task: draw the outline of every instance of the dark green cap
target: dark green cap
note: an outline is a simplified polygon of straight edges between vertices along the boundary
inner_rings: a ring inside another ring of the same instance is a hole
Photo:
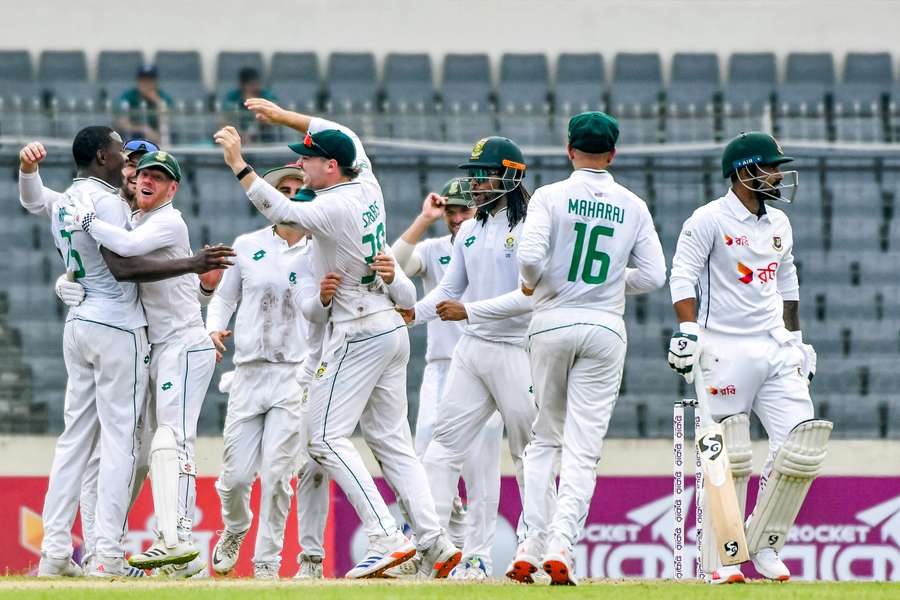
[[[728,178],[735,171],[750,164],[769,165],[777,165],[793,161],[793,158],[785,155],[779,143],[769,134],[762,132],[743,132],[729,142],[723,151],[722,160],[723,177]]]
[[[469,182],[467,178],[453,178],[446,182],[441,191],[440,195],[447,199],[447,205],[453,205],[469,207],[475,207],[475,203],[467,193],[469,190]]]
[[[297,193],[290,199],[297,202],[306,202],[314,200],[316,196],[316,191],[310,188],[303,187],[299,189]]]
[[[303,156],[318,157],[336,160],[340,167],[353,167],[356,159],[356,148],[350,137],[341,131],[334,129],[328,129],[311,134],[307,133],[302,143],[290,144],[289,148],[296,153]]]
[[[500,169],[511,168],[516,170],[525,171],[526,166],[522,151],[515,142],[508,138],[497,136],[491,136],[480,140],[474,145],[468,161],[459,165],[459,168],[466,169],[479,168]]]
[[[176,182],[180,182],[182,177],[181,169],[177,160],[170,153],[163,151],[156,151],[145,154],[138,163],[136,171],[139,172],[144,169],[151,168],[158,168],[164,171],[172,177]]]
[[[597,111],[589,111],[574,116],[569,120],[568,129],[568,142],[574,149],[593,154],[600,154],[608,152],[614,149],[619,136],[618,121],[613,117],[603,112]]]

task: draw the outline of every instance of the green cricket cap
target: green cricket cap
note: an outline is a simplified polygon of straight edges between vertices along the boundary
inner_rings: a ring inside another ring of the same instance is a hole
[[[724,178],[729,178],[734,171],[751,164],[765,165],[778,165],[793,161],[793,157],[785,155],[782,148],[775,138],[767,133],[755,131],[741,133],[730,141],[725,147],[722,157],[722,170]]]
[[[588,111],[574,116],[569,120],[568,129],[568,142],[574,149],[593,154],[600,154],[608,152],[614,149],[619,136],[619,130],[618,121],[613,117],[603,112],[597,111]]]
[[[180,165],[173,155],[164,151],[156,151],[145,154],[140,160],[137,166],[136,172],[150,168],[157,168],[162,170],[168,174],[177,182],[181,182],[182,174]]]
[[[469,207],[474,207],[475,203],[467,193],[469,190],[469,182],[467,178],[453,178],[446,182],[441,191],[441,195],[447,199],[447,205],[453,205]]]
[[[356,160],[356,148],[350,137],[338,129],[328,129],[311,134],[307,133],[302,143],[290,144],[289,148],[296,153],[303,156],[318,157],[336,160],[340,167],[353,167]]]

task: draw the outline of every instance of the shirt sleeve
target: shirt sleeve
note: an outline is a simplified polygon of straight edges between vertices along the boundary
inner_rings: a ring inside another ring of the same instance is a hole
[[[789,225],[790,239],[785,241],[787,244],[786,248],[776,272],[777,289],[784,301],[800,301],[799,288],[799,281],[793,255],[793,243],[792,232]]]
[[[415,323],[422,323],[435,319],[437,315],[436,310],[437,304],[444,300],[460,298],[468,286],[468,278],[462,249],[464,236],[461,231],[457,235],[452,248],[452,256],[450,264],[439,284],[421,300],[415,304]]]
[[[64,198],[65,194],[44,187],[38,170],[33,173],[24,173],[19,170],[19,177],[18,182],[20,198],[20,203],[29,213],[41,216],[50,216],[53,204],[58,200]]]
[[[322,277],[312,268],[312,261],[307,253],[302,259],[302,263],[298,265],[298,271],[300,275],[297,288],[297,296],[301,313],[306,320],[312,323],[326,323],[330,315],[330,304],[326,306],[321,305],[319,285]]]
[[[90,235],[101,245],[124,257],[141,256],[158,249],[174,245],[178,240],[178,230],[180,223],[161,214],[158,218],[153,218],[131,231],[97,219],[91,224]]]
[[[425,273],[425,265],[420,248],[422,244],[410,244],[399,237],[391,246],[395,258],[398,264],[408,277],[423,276]]]
[[[389,295],[394,304],[405,309],[413,307],[416,303],[417,295],[416,289],[414,284],[406,274],[402,268],[395,270],[394,280],[391,283],[386,285]],[[385,248],[386,253],[390,254],[390,248]]]
[[[521,276],[524,283],[529,289],[534,289],[540,280],[548,263],[552,220],[547,204],[542,193],[538,190],[529,202],[528,216],[523,227],[522,239],[517,250],[517,256]]]
[[[226,270],[207,308],[207,315],[206,328],[208,332],[226,330],[242,295],[242,274],[239,261],[235,261],[235,264]]]
[[[261,177],[257,177],[246,193],[252,203],[271,223],[278,224],[295,225],[316,234],[328,236],[334,234],[336,230],[336,221],[340,218],[339,209],[334,202],[325,201],[299,202],[293,202],[289,200]]]
[[[518,289],[493,298],[472,302],[468,302],[464,304],[470,324],[477,324],[527,314],[533,310],[533,303],[531,298],[523,294],[521,290]]]
[[[713,218],[696,211],[684,224],[680,233],[672,263],[670,282],[671,299],[673,304],[687,298],[696,298],[695,287],[698,281],[700,273],[707,262],[715,240]]]
[[[666,266],[665,259],[661,244],[648,209],[644,205],[641,215],[641,223],[637,238],[630,256],[630,261],[633,268],[626,268],[625,285],[626,294],[640,294],[650,292],[659,288],[666,282]]]

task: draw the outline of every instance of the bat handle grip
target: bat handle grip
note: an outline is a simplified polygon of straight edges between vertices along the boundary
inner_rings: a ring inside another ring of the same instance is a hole
[[[71,270],[67,270],[66,273],[66,277],[67,281],[72,282],[74,282],[76,278],[75,277],[75,271]]]

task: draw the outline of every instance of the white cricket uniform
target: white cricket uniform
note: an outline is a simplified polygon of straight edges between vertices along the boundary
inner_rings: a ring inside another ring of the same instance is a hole
[[[206,328],[210,333],[227,329],[236,308],[234,371],[225,419],[223,465],[216,486],[220,498],[223,522],[228,532],[239,533],[248,530],[253,520],[249,504],[251,488],[259,471],[261,484],[259,524],[253,561],[257,564],[280,564],[286,522],[291,503],[293,470],[300,450],[302,422],[301,407],[303,363],[310,351],[307,322],[301,315],[301,282],[308,283],[317,297],[318,287],[309,259],[309,245],[304,238],[291,246],[269,226],[238,237],[233,245],[236,254],[235,265],[226,270],[208,307]],[[328,510],[327,496],[321,509]]]
[[[83,563],[88,555],[94,554],[95,542],[95,534],[94,530],[99,472],[99,459],[100,445],[96,444],[83,475],[79,507],[79,516],[81,521],[84,546]],[[38,171],[27,173],[19,172],[20,203],[30,214],[49,217],[54,202],[66,198],[65,194],[45,187]],[[129,510],[136,500],[149,470],[149,449],[155,427],[154,422],[155,408],[149,397],[149,388],[146,399],[142,403],[144,408],[138,419],[138,454]],[[123,203],[128,203],[122,198]]]
[[[528,334],[527,346],[538,407],[532,438],[525,451],[525,485],[524,518],[528,537],[543,540],[546,535],[562,538],[572,547],[582,533],[594,487],[603,443],[621,383],[627,340],[623,318],[626,293],[646,293],[664,285],[666,273],[665,258],[649,211],[644,201],[616,182],[607,171],[577,169],[566,179],[537,189],[531,199],[518,255],[523,283],[533,290],[534,311]],[[553,474],[557,464],[561,465],[556,509],[546,503],[547,489],[556,487]]]
[[[95,241],[81,231],[67,232],[63,220],[69,201],[67,197],[54,204],[50,212],[53,239],[65,262],[85,288],[86,296],[82,304],[69,310],[64,331],[63,350],[68,377],[64,411],[65,428],[58,441],[42,515],[44,532],[41,551],[51,558],[66,558],[72,555],[71,528],[77,511],[83,476],[95,445],[99,439],[101,458],[98,468],[98,484],[104,492],[97,501],[94,529],[96,554],[103,557],[121,557],[137,453],[136,427],[146,396],[149,354],[144,312],[139,301],[136,284],[117,281],[109,270]],[[75,180],[66,195],[88,194],[95,205],[97,222],[103,221],[123,228],[129,223],[127,207],[116,194],[116,189],[96,178]]]
[[[672,302],[696,297],[695,286],[699,285],[700,299],[697,321],[700,326],[703,351],[700,362],[709,393],[711,414],[718,420],[739,413],[756,412],[769,437],[769,454],[762,471],[761,488],[769,474],[777,451],[797,423],[813,418],[813,408],[807,383],[799,370],[803,361],[803,353],[794,337],[783,325],[783,301],[799,301],[799,285],[794,261],[792,229],[785,213],[767,204],[760,218],[747,210],[731,189],[724,196],[697,209],[683,225],[673,260],[670,282]]]
[[[465,541],[462,548],[466,557],[480,557],[490,575],[492,564],[491,558],[500,494],[500,463],[503,421],[496,410],[482,428],[473,446],[468,452],[462,467],[462,475],[466,485],[467,507],[465,515]],[[423,458],[432,436],[438,406],[443,394],[454,348],[463,333],[463,324],[459,322],[446,322],[435,319],[427,323],[426,365],[423,371],[416,427],[415,446],[418,457]],[[452,242],[449,234],[442,237],[425,240],[415,245],[407,275],[421,277],[426,294],[438,286],[450,263],[452,254]]]
[[[179,460],[178,535],[181,540],[190,540],[196,498],[194,452],[199,415],[215,366],[215,350],[204,327],[197,292],[199,280],[196,274],[191,273],[155,282],[141,283],[139,287],[141,300],[147,316],[149,340],[152,346],[150,367],[151,397],[156,404],[156,427],[167,426],[173,431],[178,448]],[[187,226],[179,211],[169,202],[151,211],[134,213],[131,220],[135,228],[131,231],[101,223],[92,223],[91,234],[99,243],[122,256],[143,256],[160,259],[181,259],[192,255]]]
[[[437,317],[436,307],[442,300],[468,298],[464,304],[469,319],[455,348],[440,403],[444,411],[436,418],[432,439],[427,448],[424,459],[440,520],[447,526],[462,467],[469,450],[473,447],[483,424],[498,410],[506,427],[510,452],[515,465],[521,494],[523,490],[522,452],[528,440],[536,409],[531,390],[531,376],[523,343],[530,315],[530,300],[519,292],[518,272],[516,254],[523,224],[519,223],[510,230],[507,211],[504,207],[481,223],[477,218],[464,222],[460,227],[454,240],[449,267],[437,287],[415,305],[416,323],[431,321]]]
[[[385,242],[385,212],[382,192],[358,136],[346,127],[321,119],[311,120],[310,133],[338,128],[354,141],[361,176],[351,181],[317,191],[315,202],[291,202],[259,177],[246,192],[252,203],[273,223],[290,222],[313,233],[315,263],[319,272],[339,271],[343,279],[332,302],[329,329],[322,352],[322,359],[311,386],[310,408],[311,426],[310,453],[341,486],[356,509],[369,536],[392,535],[398,528],[350,438],[358,425],[400,501],[408,510],[420,549],[429,548],[441,533],[423,468],[415,454],[407,418],[406,371],[409,355],[409,342],[405,324],[393,306],[411,307],[415,300],[415,288],[407,277],[398,277],[387,287],[367,266],[378,250],[390,251]],[[392,301],[388,289],[397,296]]]

